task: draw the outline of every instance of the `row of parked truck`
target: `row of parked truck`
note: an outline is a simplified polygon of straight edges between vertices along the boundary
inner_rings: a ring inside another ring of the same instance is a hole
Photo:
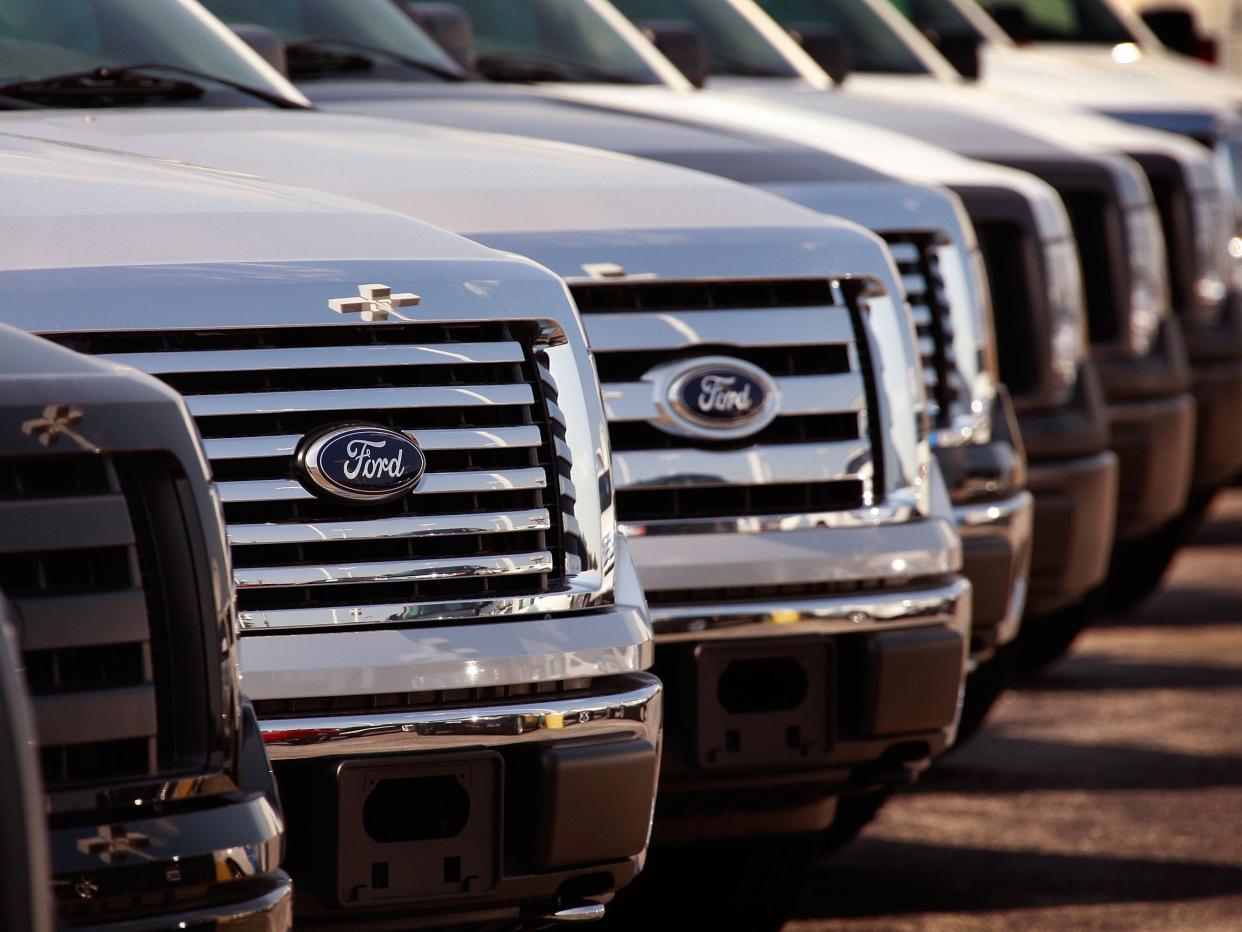
[[[1013,674],[1057,658],[1093,616],[1144,597],[1217,490],[1242,470],[1241,88],[1145,47],[1100,61],[1010,43],[1003,9],[961,0],[280,0],[9,0],[0,6],[0,605],[0,754],[0,908],[6,927],[226,928],[482,926],[511,929],[601,918],[611,902],[637,924],[686,912],[727,929],[778,927],[816,855],[855,836],[887,798],[976,731]]]

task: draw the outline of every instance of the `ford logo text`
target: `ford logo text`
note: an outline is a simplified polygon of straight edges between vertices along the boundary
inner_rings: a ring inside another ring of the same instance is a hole
[[[703,357],[660,367],[645,377],[658,383],[657,394],[662,395],[665,417],[659,426],[676,433],[707,438],[730,439],[747,436],[765,427],[776,415],[779,404],[779,392],[775,381],[762,370],[748,362],[722,357]]]
[[[358,502],[382,502],[396,499],[413,490],[425,472],[426,458],[416,441],[409,435],[379,425],[354,424],[331,427],[306,437],[299,446],[297,461],[300,476],[309,489],[319,496]]]

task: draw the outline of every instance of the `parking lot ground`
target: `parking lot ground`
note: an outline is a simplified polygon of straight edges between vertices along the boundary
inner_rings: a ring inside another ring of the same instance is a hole
[[[1177,559],[1162,591],[1133,613],[1096,626],[1078,641],[1072,655],[1023,688],[1003,697],[986,731],[928,775],[919,786],[894,798],[858,842],[821,863],[785,932],[837,932],[841,930],[1058,930],[1242,930],[1242,489],[1219,496],[1206,525]]]

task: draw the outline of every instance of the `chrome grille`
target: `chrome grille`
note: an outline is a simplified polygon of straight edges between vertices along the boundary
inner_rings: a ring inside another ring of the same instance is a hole
[[[926,235],[893,233],[884,235],[898,268],[915,319],[930,416],[936,426],[949,426],[953,411],[967,399],[967,387],[956,383],[955,376],[952,316],[932,237]]]
[[[414,602],[449,602],[543,593],[557,589],[577,558],[561,523],[562,505],[572,509],[571,462],[552,378],[536,350],[534,329],[523,324],[487,323],[457,325],[392,323],[388,325],[56,335],[57,342],[155,374],[183,395],[202,437],[224,508],[241,620],[246,627],[296,624],[299,619],[331,617],[338,625]],[[413,433],[426,454],[428,471],[414,492],[397,501],[374,505],[325,500],[308,491],[295,475],[294,453],[304,434],[326,426],[362,420]]]
[[[875,391],[864,353],[857,344],[858,313],[838,285],[827,280],[719,281],[696,282],[582,282],[572,285],[597,363],[609,419],[619,520],[632,524],[674,520],[814,513],[858,508],[878,498],[871,484],[878,455],[868,431],[868,396]],[[772,423],[742,440],[693,439],[668,433],[659,427],[653,383],[643,377],[656,366],[711,356],[741,360],[763,369],[779,388],[779,409]]]

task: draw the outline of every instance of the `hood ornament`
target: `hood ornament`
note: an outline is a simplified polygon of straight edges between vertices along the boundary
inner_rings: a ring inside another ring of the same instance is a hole
[[[361,297],[337,298],[328,300],[329,307],[334,311],[341,314],[360,313],[362,321],[385,321],[396,308],[415,307],[420,303],[420,296],[412,293],[403,293],[393,294],[389,286],[378,284],[365,284],[357,287]]]
[[[73,429],[84,420],[84,411],[76,406],[64,404],[53,404],[45,407],[41,417],[24,421],[21,426],[22,433],[37,440],[44,447],[53,447],[62,436],[66,436],[84,450],[95,453],[99,452],[99,448]]]

